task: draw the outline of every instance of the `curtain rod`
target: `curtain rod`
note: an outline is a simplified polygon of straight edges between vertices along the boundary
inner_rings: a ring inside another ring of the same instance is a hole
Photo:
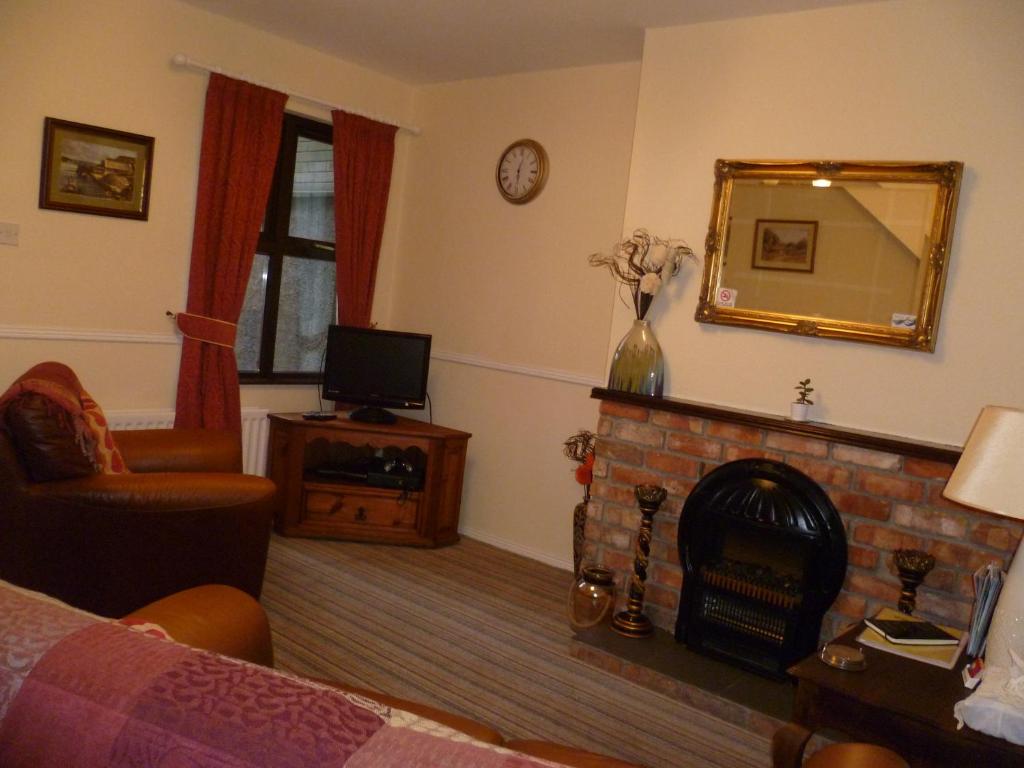
[[[312,97],[292,92],[284,88],[227,71],[219,67],[209,65],[195,60],[182,53],[176,53],[172,58],[172,63],[177,66],[190,68],[223,75],[252,84],[282,92],[290,97],[332,110],[340,110],[393,126],[417,136],[421,134],[421,129],[416,126],[406,125],[391,119],[378,116],[344,106],[334,104]]]

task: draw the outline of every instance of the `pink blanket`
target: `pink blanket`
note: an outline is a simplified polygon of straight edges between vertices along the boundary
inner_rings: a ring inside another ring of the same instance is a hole
[[[552,764],[478,742],[441,725],[378,703],[267,669],[140,634],[126,627],[70,608],[43,596],[0,582],[0,765],[7,767],[161,766],[165,768],[247,768],[251,766],[378,768],[525,768]]]

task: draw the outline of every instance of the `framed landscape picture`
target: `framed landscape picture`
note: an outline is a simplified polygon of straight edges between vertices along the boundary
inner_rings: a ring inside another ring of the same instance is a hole
[[[752,268],[813,273],[814,268],[814,257],[818,222],[801,220],[756,219]]]
[[[148,216],[154,138],[141,135],[45,117],[39,204],[42,208],[146,220]]]

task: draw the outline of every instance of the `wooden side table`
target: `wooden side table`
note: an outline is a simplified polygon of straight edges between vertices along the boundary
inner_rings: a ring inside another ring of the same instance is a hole
[[[1024,764],[1024,748],[966,727],[958,731],[953,714],[953,704],[971,693],[963,686],[961,672],[965,659],[949,670],[857,644],[855,639],[863,629],[862,624],[838,637],[835,642],[858,647],[864,652],[868,668],[859,672],[844,671],[827,666],[815,656],[808,657],[788,670],[797,680],[793,720],[778,741],[800,739],[817,730],[834,728],[855,740],[882,745],[897,752],[915,768],[983,766],[987,768],[1021,768]]]

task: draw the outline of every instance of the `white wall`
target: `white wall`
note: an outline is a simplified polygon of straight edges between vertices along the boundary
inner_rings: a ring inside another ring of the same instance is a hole
[[[35,362],[52,358],[69,363],[105,409],[173,408],[179,355],[178,338],[164,312],[184,307],[189,263],[206,74],[171,67],[171,57],[178,52],[291,90],[410,122],[414,105],[413,87],[173,0],[94,0],[86,4],[69,0],[7,0],[0,4],[0,67],[5,105],[0,112],[0,165],[5,171],[0,191],[0,221],[20,224],[20,246],[0,245],[0,381],[8,382]],[[43,122],[46,115],[155,137],[150,214],[145,222],[38,209],[37,205]],[[313,387],[243,387],[243,404],[288,411],[316,406]],[[391,220],[399,219],[408,134],[399,133]],[[394,270],[396,230],[392,224],[385,234],[381,267],[384,285]],[[293,100],[287,108],[327,120],[327,112]],[[379,303],[385,314],[391,305],[386,294]],[[111,334],[137,342],[104,341]],[[65,338],[84,333],[86,341]]]
[[[799,13],[647,31],[625,223],[702,246],[710,214],[714,159],[962,160],[966,166],[936,353],[932,354],[695,323],[700,270],[689,270],[670,302],[659,296],[653,315],[655,330],[667,357],[667,395],[771,413],[786,413],[796,380],[810,376],[816,389],[815,420],[941,443],[962,444],[978,412],[986,402],[1024,406],[1024,317],[1017,294],[1024,283],[1024,260],[1018,255],[1024,235],[1018,186],[1024,175],[1024,45],[1024,4],[1016,0],[903,0]],[[617,308],[608,347],[613,348],[628,327],[629,313]]]
[[[434,351],[446,359],[433,361],[430,381],[436,422],[472,432],[461,528],[464,533],[565,566],[571,563],[571,513],[583,492],[571,475],[575,465],[562,455],[562,442],[580,428],[595,428],[598,405],[588,397],[591,386],[603,383],[613,288],[610,276],[587,265],[586,255],[614,244],[621,229],[639,73],[637,63],[562,70],[444,84],[423,89],[418,116],[425,132],[412,149],[400,247],[402,268],[395,280],[393,316],[395,327],[432,332]],[[528,205],[511,205],[503,200],[495,185],[495,165],[505,146],[520,138],[534,138],[545,147],[551,164],[546,189]]]

